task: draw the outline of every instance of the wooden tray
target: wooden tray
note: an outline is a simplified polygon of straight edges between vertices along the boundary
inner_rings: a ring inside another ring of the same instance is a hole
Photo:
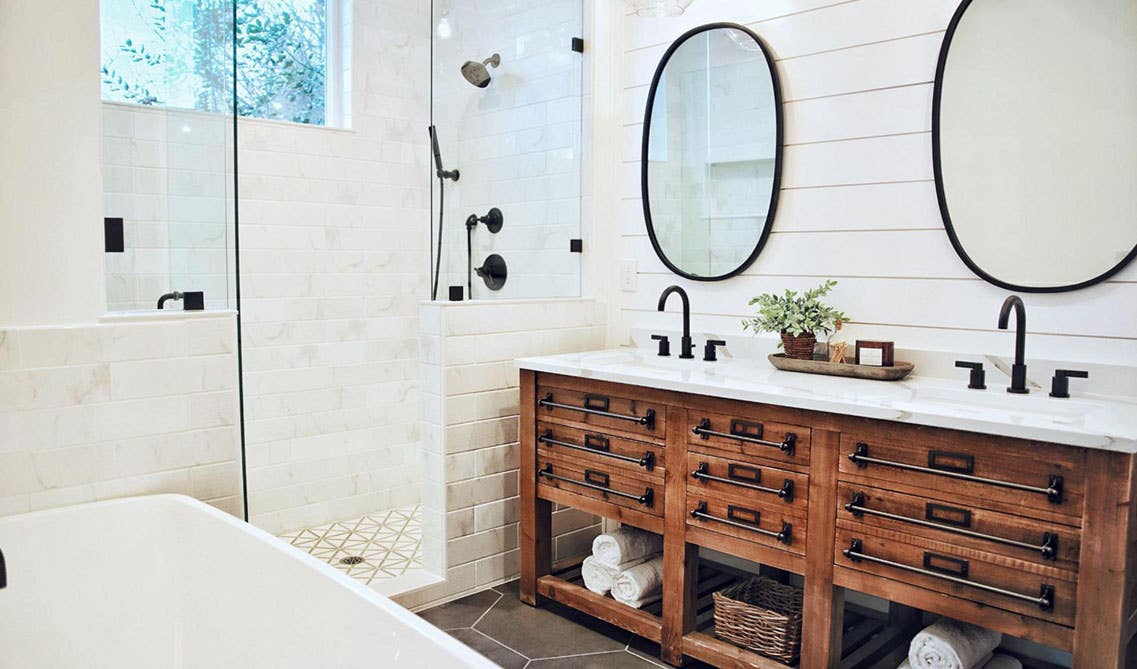
[[[896,361],[893,367],[881,367],[864,365],[833,363],[823,360],[804,360],[788,358],[784,353],[769,354],[768,358],[772,365],[780,370],[854,378],[888,381],[895,381],[905,378],[914,370],[914,364],[907,362]]]

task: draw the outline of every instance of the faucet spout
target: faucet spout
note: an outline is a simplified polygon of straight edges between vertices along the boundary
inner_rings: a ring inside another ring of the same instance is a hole
[[[659,299],[657,308],[660,312],[664,311],[668,299],[673,293],[677,293],[680,297],[683,311],[683,335],[681,341],[681,349],[680,358],[688,359],[693,358],[693,344],[690,332],[690,303],[688,295],[684,289],[677,285],[673,285],[666,288],[661,294]]]
[[[1017,394],[1025,394],[1029,392],[1026,385],[1025,345],[1026,327],[1026,310],[1022,299],[1016,295],[1011,295],[1006,298],[1002,305],[998,321],[998,328],[1002,330],[1008,330],[1010,313],[1014,309],[1016,317],[1015,356],[1012,368],[1012,384],[1006,391]]]

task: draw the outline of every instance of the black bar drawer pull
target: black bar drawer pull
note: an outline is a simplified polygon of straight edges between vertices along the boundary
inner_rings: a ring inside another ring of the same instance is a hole
[[[843,550],[843,556],[854,562],[866,561],[970,587],[987,592],[1035,604],[1042,610],[1049,611],[1054,608],[1055,590],[1053,586],[1045,583],[1041,585],[1038,596],[1025,594],[970,580],[966,577],[967,569],[963,569],[963,576],[957,576],[932,569],[917,567],[864,554],[862,539],[852,539],[848,549]],[[925,565],[929,564],[929,554],[925,553]],[[955,564],[955,573],[958,573],[959,565]],[[934,557],[932,563],[937,564]],[[940,565],[947,569],[947,565]]]
[[[776,495],[788,503],[793,501],[794,495],[794,481],[785,478],[781,488],[764,487],[757,482],[761,480],[760,471],[755,468],[757,475],[754,479],[742,480],[738,477],[724,478],[708,474],[709,466],[708,462],[701,462],[696,470],[690,475],[697,480],[712,481]],[[734,465],[731,465],[731,471],[734,471]]]
[[[645,426],[649,430],[654,430],[656,414],[655,409],[649,409],[644,416],[640,416],[614,413],[609,411],[609,399],[605,397],[586,394],[583,406],[577,406],[554,402],[553,395],[550,391],[544,398],[538,401],[538,405],[550,410],[556,408],[632,422]]]
[[[609,494],[633,500],[650,508],[654,503],[654,491],[649,486],[642,495],[623,492],[612,488],[608,484],[609,478],[607,474],[586,470],[584,481],[562,476],[554,473],[552,463],[546,463],[545,467],[537,471],[537,478],[543,477],[553,480],[558,480],[596,490]],[[593,480],[600,480],[604,483],[597,483]]]
[[[948,532],[959,535],[1039,552],[1044,559],[1057,560],[1058,534],[1045,531],[1041,545],[1033,544],[999,536],[986,534],[967,529],[970,525],[970,511],[928,503],[926,511],[929,518],[933,517],[934,509],[953,511],[965,518],[964,522],[941,521],[937,522],[895,514],[873,509],[867,507],[865,494],[857,491],[843,508],[854,516],[869,515]]]
[[[969,474],[941,468],[925,467],[869,457],[869,445],[860,441],[856,446],[854,452],[847,457],[860,467],[865,467],[869,464],[876,464],[968,481],[1045,495],[1051,504],[1060,504],[1063,500],[1063,476],[1050,475],[1047,487],[1040,487],[980,477]]]
[[[606,438],[595,435],[585,435],[585,445],[580,445],[554,438],[552,429],[547,429],[544,434],[538,437],[538,442],[554,446],[559,446],[594,454],[613,459],[633,463],[650,470],[654,469],[655,454],[648,449],[641,458],[610,452],[610,445]]]
[[[699,502],[698,506],[689,513],[692,517],[724,524],[743,529],[774,538],[781,543],[788,545],[792,544],[792,524],[783,521],[781,532],[775,532],[757,527],[761,515],[756,511],[733,506],[728,508],[728,518],[723,518],[707,513],[707,502]],[[753,519],[739,517],[746,514],[751,514]]]
[[[763,425],[736,420],[732,421],[731,432],[727,433],[711,430],[711,422],[709,418],[702,418],[698,425],[692,428],[692,432],[705,440],[712,436],[738,440],[743,442],[778,448],[790,456],[794,455],[797,437],[795,433],[786,433],[783,441],[777,442],[766,440],[761,437],[763,433]]]

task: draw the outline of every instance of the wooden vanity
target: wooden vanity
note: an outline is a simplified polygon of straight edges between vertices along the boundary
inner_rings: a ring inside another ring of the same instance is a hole
[[[845,588],[893,601],[893,621],[910,633],[921,610],[963,620],[1074,653],[1076,668],[1100,669],[1125,667],[1125,648],[1137,625],[1134,567],[1134,457],[1128,454],[735,400],[521,369],[521,599],[533,605],[543,595],[660,643],[662,659],[677,665],[692,657],[722,667],[778,667],[785,666],[695,630],[700,546],[805,577],[802,668],[841,667]],[[555,575],[551,557],[551,511],[554,504],[570,506],[663,535],[666,586],[660,616],[627,607]]]

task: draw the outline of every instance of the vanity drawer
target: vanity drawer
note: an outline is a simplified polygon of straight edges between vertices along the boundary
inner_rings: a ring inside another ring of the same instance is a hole
[[[700,528],[753,543],[781,549],[796,554],[804,554],[806,542],[806,518],[790,514],[776,502],[771,504],[752,499],[713,494],[709,495],[689,488],[687,498],[687,526]]]
[[[909,487],[904,492],[941,497],[1024,516],[1080,525],[1085,485],[1085,451],[1076,448],[934,428],[889,424],[886,429],[873,427],[857,432],[843,432],[841,436],[840,479],[849,481],[868,482],[875,480],[890,489]]]
[[[537,428],[537,446],[538,458],[551,457],[562,457],[595,464],[600,467],[653,476],[662,482],[665,471],[665,448],[659,444],[633,440],[592,430],[539,421]]]
[[[795,467],[808,468],[811,430],[807,427],[767,420],[756,415],[734,415],[707,411],[689,410],[687,414],[689,426],[688,442],[693,451],[712,453],[759,464],[769,462]]]
[[[546,487],[556,488],[651,515],[662,517],[664,510],[664,484],[654,478],[628,472],[615,468],[559,456],[540,454],[537,461],[537,483],[539,488]]]
[[[806,515],[808,507],[808,475],[766,466],[742,463],[700,453],[689,453],[687,464],[687,496],[710,495],[730,495],[764,502],[791,513]]]
[[[838,523],[835,551],[835,564],[951,596],[1070,626],[1075,621],[1076,577],[1069,572],[964,548],[951,544],[890,532],[866,532],[864,527],[852,527],[843,520]]]
[[[613,430],[661,442],[666,436],[666,411],[664,405],[635,398],[632,394],[608,394],[602,384],[597,384],[597,392],[563,388],[549,385],[539,385],[537,393],[537,419],[553,422],[567,422],[593,428]]]
[[[962,504],[951,503],[850,483],[839,483],[837,517],[858,526],[902,532],[956,545],[1047,565],[1070,571],[1077,571],[1080,547],[1080,530],[1070,526],[1036,520]]]

